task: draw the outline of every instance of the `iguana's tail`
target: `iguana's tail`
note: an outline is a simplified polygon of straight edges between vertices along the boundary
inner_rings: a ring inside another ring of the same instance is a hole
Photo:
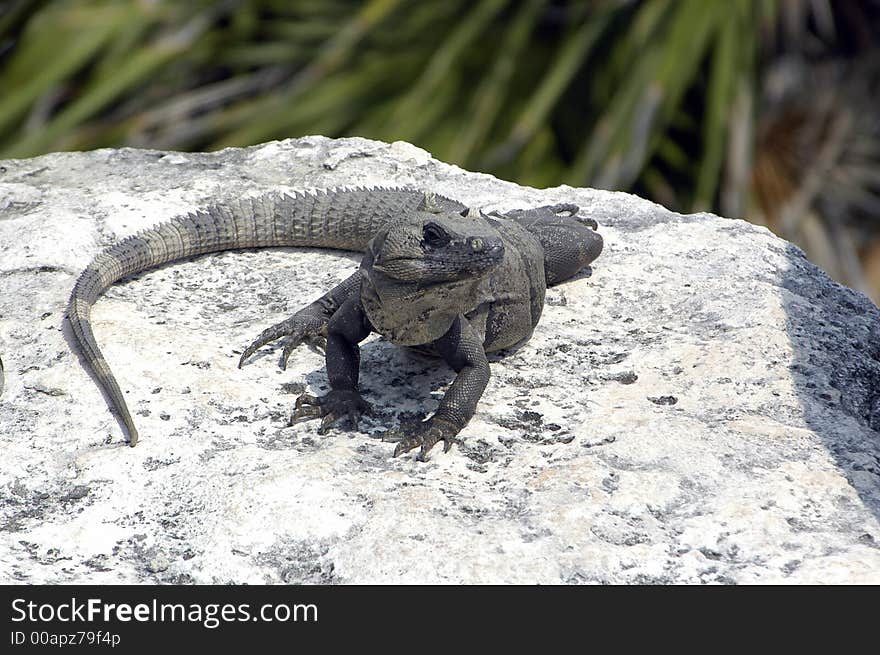
[[[272,194],[242,199],[175,218],[119,242],[95,257],[76,282],[68,305],[68,319],[85,359],[96,375],[98,383],[109,396],[111,407],[120,417],[128,433],[131,447],[137,443],[138,433],[120,388],[94,337],[90,320],[91,306],[105,289],[123,277],[191,256],[227,250],[264,247],[305,246],[361,251],[383,224],[401,214],[415,210],[426,201],[423,193],[407,189],[342,189],[290,195]]]

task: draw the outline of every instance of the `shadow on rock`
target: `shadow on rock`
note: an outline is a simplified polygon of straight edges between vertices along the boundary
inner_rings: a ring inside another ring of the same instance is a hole
[[[784,306],[787,314],[787,329],[793,353],[790,369],[803,411],[803,419],[807,427],[817,434],[866,507],[880,520],[880,310],[865,296],[833,281],[822,271],[809,262],[799,248],[789,244],[786,255],[791,263],[781,282]]]

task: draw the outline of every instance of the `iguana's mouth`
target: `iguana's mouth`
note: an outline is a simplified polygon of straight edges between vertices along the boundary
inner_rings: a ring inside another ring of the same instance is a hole
[[[466,268],[472,264],[491,264],[499,262],[503,255],[504,249],[503,244],[499,242],[477,253],[465,252],[463,257],[450,256],[450,253],[445,253],[441,256],[430,256],[414,257],[400,256],[383,258],[380,263],[374,263],[372,268],[380,270],[392,264],[408,264],[423,268],[426,262],[434,262]]]
[[[372,268],[375,270],[388,274],[389,270],[401,265],[412,267],[414,267],[414,263],[424,261],[420,258],[412,257],[391,257],[387,259],[383,258],[380,263],[373,263]]]

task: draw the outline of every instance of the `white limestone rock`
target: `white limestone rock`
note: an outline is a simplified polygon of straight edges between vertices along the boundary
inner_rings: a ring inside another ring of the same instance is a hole
[[[202,155],[126,149],[60,154],[0,162],[0,354],[6,369],[0,409],[0,583],[250,582],[440,583],[629,583],[880,582],[880,313],[865,297],[831,281],[794,247],[760,227],[707,214],[683,216],[631,195],[565,187],[537,191],[442,163],[409,144],[312,137]],[[492,357],[492,379],[460,446],[433,452],[429,463],[391,456],[393,446],[374,437],[404,417],[432,412],[452,372],[437,363],[402,351],[375,337],[363,347],[362,391],[381,413],[363,420],[361,434],[338,430],[319,438],[312,422],[285,427],[295,396],[304,387],[320,393],[327,387],[322,356],[302,347],[285,373],[276,366],[280,348],[268,348],[240,371],[237,353],[261,331],[318,296],[356,268],[358,257],[333,251],[284,249],[213,255],[161,268],[112,287],[93,309],[95,333],[124,390],[142,437],[136,449],[126,447],[122,430],[76,354],[62,315],[77,274],[103,246],[177,214],[246,194],[341,185],[406,185],[432,190],[490,211],[573,201],[598,221],[607,247],[592,269],[548,292],[544,315],[530,343],[504,357]]]

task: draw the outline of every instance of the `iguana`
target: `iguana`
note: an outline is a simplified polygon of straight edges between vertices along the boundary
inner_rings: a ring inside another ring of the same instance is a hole
[[[68,307],[69,322],[86,361],[125,427],[132,447],[139,436],[116,379],[96,343],[90,322],[90,307],[107,287],[126,276],[187,257],[224,250],[263,247],[308,246],[364,252],[360,268],[350,277],[284,321],[265,330],[241,355],[239,367],[262,345],[286,336],[280,363],[284,368],[293,349],[305,342],[324,348],[331,391],[320,398],[304,393],[296,401],[290,422],[321,417],[320,434],[344,417],[357,429],[359,416],[372,410],[359,393],[359,343],[374,331],[395,344],[414,348],[440,356],[458,373],[432,417],[419,423],[386,431],[383,438],[397,442],[394,457],[420,446],[420,460],[441,440],[446,451],[473,415],[490,376],[486,353],[513,346],[530,338],[542,312],[546,286],[566,280],[591,263],[601,252],[603,242],[594,220],[577,218],[578,206],[565,204],[488,215],[443,196],[405,188],[345,188],[292,194],[272,193],[216,205],[171,220],[124,239],[97,255],[76,281]]]

